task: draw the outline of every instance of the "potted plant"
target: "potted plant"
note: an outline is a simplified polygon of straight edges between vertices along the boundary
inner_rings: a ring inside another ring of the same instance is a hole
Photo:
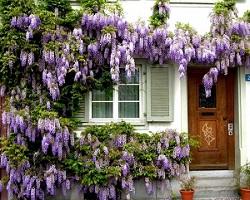
[[[187,176],[187,177],[181,179],[180,182],[180,187],[181,187],[180,191],[182,200],[192,200],[193,198],[194,192],[195,192],[194,188],[197,182],[196,179],[196,177],[192,176],[191,177]]]
[[[241,199],[244,200],[249,200],[250,198],[250,162],[249,162],[244,165],[240,167],[236,170],[236,189],[239,193],[241,195]]]

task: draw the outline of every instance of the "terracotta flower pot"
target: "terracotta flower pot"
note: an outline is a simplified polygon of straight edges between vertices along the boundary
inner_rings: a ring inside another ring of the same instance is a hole
[[[250,200],[250,189],[242,188],[241,189],[241,199],[244,200]]]
[[[193,198],[195,190],[188,191],[180,190],[182,200],[193,200]]]

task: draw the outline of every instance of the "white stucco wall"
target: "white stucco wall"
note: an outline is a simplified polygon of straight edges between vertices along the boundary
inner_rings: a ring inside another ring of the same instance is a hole
[[[250,161],[250,81],[245,81],[245,97],[244,101],[243,101],[245,105],[245,109],[243,117],[245,116],[245,124],[242,124],[242,125],[244,128],[244,132],[242,132],[242,136],[243,135],[245,140],[242,141],[243,146],[242,157],[242,164],[245,162]],[[250,74],[250,69],[246,69],[245,72],[245,74]],[[244,110],[244,107],[243,108]]]
[[[171,9],[170,18],[168,21],[169,26],[169,30],[174,30],[176,22],[188,23],[200,33],[203,34],[209,31],[209,13],[211,12],[213,5],[197,5],[177,4],[171,4]],[[122,2],[125,12],[125,18],[130,22],[135,22],[139,19],[143,19],[148,25],[148,21],[149,17],[152,13],[152,8],[154,4],[154,1],[141,0],[139,1],[126,1]]]
[[[176,22],[188,23],[196,30],[197,30],[199,34],[203,34],[207,33],[210,29],[210,20],[209,16],[214,6],[213,4],[191,4],[171,3],[170,6],[171,9],[170,18],[168,21],[169,26],[169,30],[174,30]],[[149,16],[152,14],[152,8],[155,1],[151,0],[129,0],[125,1],[118,1],[123,5],[125,15],[125,19],[130,22],[136,22],[141,19],[148,23]],[[246,5],[247,1],[250,5],[250,0],[238,0],[237,2],[238,16],[242,16],[247,9]],[[199,2],[205,2],[204,0]]]

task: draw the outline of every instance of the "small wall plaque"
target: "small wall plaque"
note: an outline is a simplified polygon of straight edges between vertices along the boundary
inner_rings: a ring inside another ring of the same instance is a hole
[[[245,81],[250,81],[250,74],[245,74]]]

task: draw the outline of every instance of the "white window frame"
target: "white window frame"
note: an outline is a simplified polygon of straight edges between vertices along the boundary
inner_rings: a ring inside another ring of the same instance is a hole
[[[89,98],[89,111],[88,109],[89,117],[89,123],[96,123],[100,124],[101,123],[116,122],[123,121],[121,120],[128,122],[132,124],[140,124],[145,123],[145,113],[146,95],[145,80],[146,78],[145,69],[146,71],[145,66],[146,65],[140,64],[136,62],[136,68],[139,69],[139,118],[118,118],[118,111],[119,113],[118,106],[119,102],[118,101],[118,85],[115,85],[114,87],[113,100],[113,118],[92,118],[92,94],[90,91]]]

